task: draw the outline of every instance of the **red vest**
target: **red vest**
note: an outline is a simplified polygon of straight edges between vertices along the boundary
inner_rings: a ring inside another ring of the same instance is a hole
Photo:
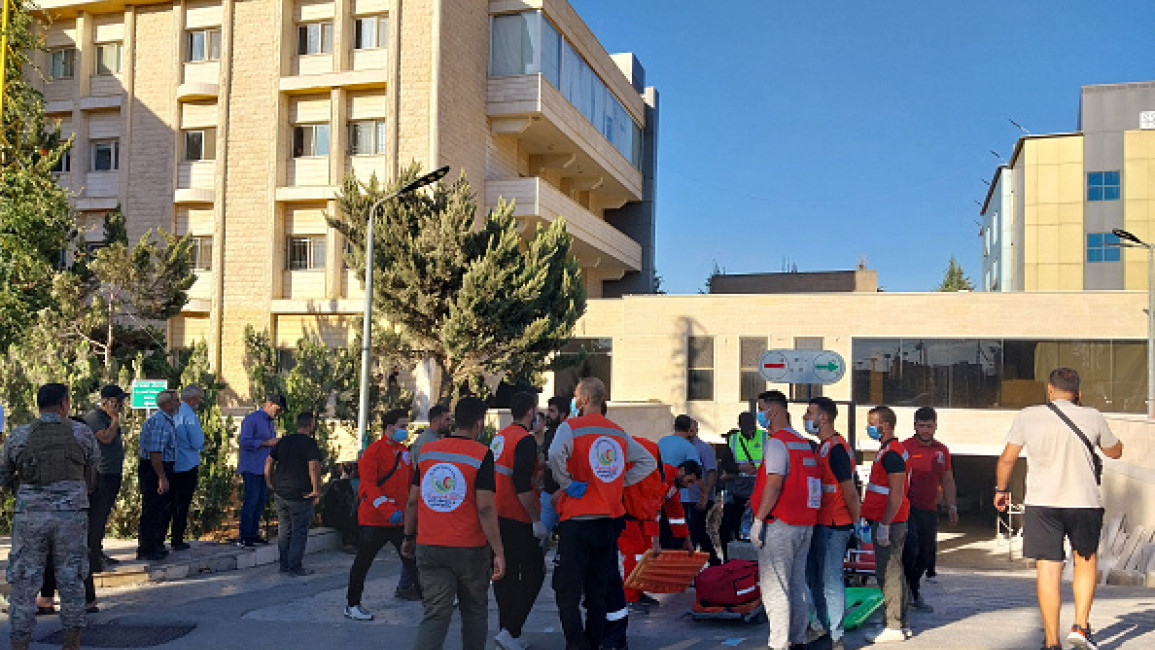
[[[780,519],[789,525],[814,525],[817,521],[818,512],[821,504],[821,476],[817,460],[808,442],[792,430],[784,429],[776,431],[771,438],[781,441],[785,445],[789,455],[789,470],[778,498],[767,520]],[[760,505],[767,475],[764,463],[759,471],[750,503],[756,513]]]
[[[882,459],[888,451],[893,451],[901,455],[904,461],[908,460],[909,456],[902,444],[896,438],[892,438],[880,449],[873,463],[862,506],[861,513],[864,519],[875,522],[880,522],[885,512],[890,492],[889,476],[882,463]],[[890,523],[899,523],[907,521],[909,515],[910,503],[905,493],[909,478],[909,471],[904,474],[902,503],[897,514]]]
[[[844,496],[841,486],[838,482],[831,468],[829,454],[835,445],[840,446],[844,449],[850,461],[852,472],[856,462],[856,457],[845,440],[840,434],[836,434],[819,446],[818,458],[821,472],[821,487],[822,491],[821,506],[818,515],[818,524],[826,526],[841,526],[853,523]]]
[[[623,488],[623,500],[627,516],[642,521],[656,520],[666,497],[666,486],[663,481],[663,476],[669,477],[667,466],[660,471],[656,469],[639,482]],[[660,454],[657,444],[652,441],[635,435],[634,440],[643,446],[660,464]],[[632,466],[633,462],[627,465]]]
[[[572,453],[567,461],[567,468],[573,480],[587,483],[585,494],[579,498],[571,497],[563,492],[558,504],[558,510],[562,521],[577,517],[606,517],[615,518],[624,516],[623,493],[628,443],[628,435],[618,426],[600,414],[591,414],[568,419],[566,423],[573,431]]]
[[[491,443],[490,448],[494,454],[496,491],[495,497],[498,517],[529,523],[533,521],[518,498],[513,479],[515,454],[516,447],[523,439],[532,434],[519,424],[511,424],[496,435]],[[533,489],[534,498],[537,499],[539,493],[535,485]]]
[[[369,446],[358,461],[359,488],[358,524],[372,526],[400,526],[402,523],[392,523],[388,520],[397,512],[404,513],[412,480],[413,468],[407,448],[391,440],[382,438]]]
[[[457,547],[479,547],[487,545],[488,541],[480,524],[475,494],[476,477],[489,449],[477,441],[454,437],[448,437],[426,443],[421,451],[418,466],[421,479],[418,506],[418,544]]]

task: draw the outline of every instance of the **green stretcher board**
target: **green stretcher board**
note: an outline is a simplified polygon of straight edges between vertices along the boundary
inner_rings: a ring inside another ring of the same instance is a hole
[[[880,589],[876,588],[854,587],[846,587],[846,612],[844,616],[844,629],[852,630],[860,626],[874,614],[883,604],[883,596]]]

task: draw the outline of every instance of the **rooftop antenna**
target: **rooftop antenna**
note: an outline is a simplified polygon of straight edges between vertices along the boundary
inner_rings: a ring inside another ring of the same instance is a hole
[[[988,150],[991,155],[1002,161],[1004,160],[1002,156],[996,151],[992,149]]]
[[[1031,132],[1026,129],[1021,125],[1012,119],[1008,118],[1008,121],[1014,126],[1028,136],[1032,135]]]

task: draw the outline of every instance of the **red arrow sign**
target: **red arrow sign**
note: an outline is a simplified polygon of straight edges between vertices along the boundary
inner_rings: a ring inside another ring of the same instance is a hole
[[[766,368],[786,368],[786,364],[782,363],[778,364],[768,364],[764,364],[765,369]]]

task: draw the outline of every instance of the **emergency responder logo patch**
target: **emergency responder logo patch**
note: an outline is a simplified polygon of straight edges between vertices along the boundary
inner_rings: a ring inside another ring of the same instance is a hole
[[[467,486],[462,472],[453,464],[442,462],[434,465],[422,476],[421,495],[426,506],[437,512],[449,512],[458,508],[465,499]]]
[[[498,434],[492,441],[490,447],[495,460],[499,459],[501,456],[504,448],[505,440],[504,436]]]
[[[594,474],[600,481],[608,483],[614,481],[623,473],[625,464],[625,456],[619,442],[613,438],[606,436],[601,436],[591,445],[589,461]]]

